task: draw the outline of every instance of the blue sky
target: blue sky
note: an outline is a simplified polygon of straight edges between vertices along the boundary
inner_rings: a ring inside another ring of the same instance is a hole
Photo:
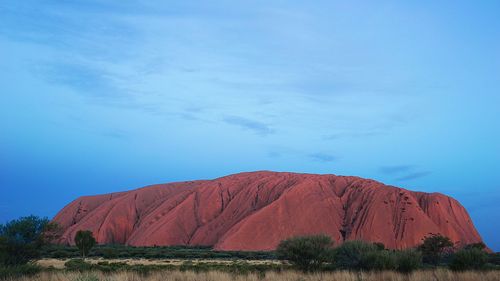
[[[500,26],[498,1],[316,1],[87,1],[12,1],[0,2],[0,222],[31,213],[50,217],[77,196],[130,189],[150,184],[174,181],[212,178],[243,171],[268,170],[355,175],[414,190],[442,192],[459,200],[469,211],[482,236],[490,247],[500,251],[498,219],[500,211]]]

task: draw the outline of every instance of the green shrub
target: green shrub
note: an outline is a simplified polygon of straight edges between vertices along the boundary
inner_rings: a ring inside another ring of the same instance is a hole
[[[377,247],[378,250],[385,250],[385,245],[383,243],[379,242],[374,242],[376,243],[372,243]]]
[[[0,266],[0,280],[15,278],[26,276],[31,276],[36,274],[40,272],[41,270],[42,269],[38,266],[30,263],[26,264],[13,266],[8,266],[6,267]]]
[[[447,237],[443,236],[439,234],[433,234],[433,235],[426,237],[423,242],[419,247],[419,249],[422,253],[424,262],[430,264],[434,265],[438,265],[442,258],[443,254],[447,248],[452,248],[454,245],[452,241]]]
[[[331,254],[332,242],[330,237],[325,235],[317,235],[313,236],[300,236],[291,238],[281,241],[277,248],[276,252],[278,259],[287,260],[301,270],[306,271],[310,271],[317,270],[323,263],[327,261],[330,254]]]
[[[93,265],[87,262],[86,262],[82,259],[72,259],[64,263],[66,269],[70,270],[79,271],[85,271],[89,270],[93,268]]]
[[[369,253],[378,251],[377,246],[373,244],[361,241],[346,241],[340,246],[335,249],[333,257],[333,262],[337,268],[346,269],[358,270],[363,268],[363,260]]]
[[[67,258],[74,257],[73,253],[63,250],[56,250],[58,251],[54,251],[51,256],[55,258]]]
[[[396,269],[397,265],[396,257],[395,253],[391,252],[392,251],[381,250],[377,246],[377,250],[367,252],[362,254],[361,259],[360,265],[361,269],[370,270],[392,270]]]
[[[40,256],[42,247],[44,245],[55,236],[46,234],[57,228],[57,225],[49,222],[48,218],[41,218],[31,215],[33,216],[22,217],[18,219],[10,221],[5,224],[0,224],[0,264],[7,266],[11,266],[25,264],[34,259]]]
[[[491,263],[489,264],[500,266],[500,252],[495,252],[497,253],[490,253],[488,256],[488,263]]]
[[[56,258],[60,259],[67,258],[75,258],[79,257],[78,249],[76,247],[59,245],[52,245],[48,244],[50,245],[44,245],[41,249],[40,253],[40,257],[45,258]]]
[[[275,253],[262,251],[257,252],[249,251],[215,251],[208,247],[203,246],[201,247],[171,246],[159,247],[137,247],[121,245],[97,245],[89,251],[88,256],[97,257],[103,257],[108,259],[119,258],[146,258],[157,259],[178,258],[189,259],[202,258],[209,259],[213,258],[230,259],[234,258],[243,259],[276,259]],[[50,258],[77,258],[81,256],[77,247],[73,246],[50,245],[42,248],[41,257]]]
[[[467,249],[472,249],[476,248],[474,249],[484,250],[486,249],[486,245],[482,242],[479,242],[475,243],[469,244],[464,247],[464,249],[469,250]]]
[[[408,273],[420,268],[422,265],[422,254],[418,251],[411,249],[406,250],[398,251],[394,252],[396,263],[396,270],[403,273]]]
[[[472,269],[481,269],[485,266],[488,261],[488,257],[487,253],[480,249],[471,247],[467,249],[463,249],[455,253],[452,258],[450,266],[450,269],[460,271]]]

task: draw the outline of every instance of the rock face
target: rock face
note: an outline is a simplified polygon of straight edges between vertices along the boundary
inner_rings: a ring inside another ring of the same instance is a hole
[[[219,250],[273,250],[281,240],[296,235],[327,234],[338,244],[346,240],[362,240],[382,243],[389,248],[404,248],[413,247],[421,243],[422,238],[432,233],[438,233],[447,236],[460,245],[482,241],[466,211],[456,200],[438,193],[415,192],[356,177],[272,172],[263,171],[237,174],[216,179],[154,185],[130,191],[101,195],[80,197],[62,209],[53,219],[65,229],[60,243],[72,244],[77,230],[92,230],[99,244],[113,243],[137,246],[172,245],[210,245]]]

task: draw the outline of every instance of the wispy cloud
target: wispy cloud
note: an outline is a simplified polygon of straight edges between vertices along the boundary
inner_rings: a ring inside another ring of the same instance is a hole
[[[308,155],[309,157],[316,161],[325,162],[331,162],[336,160],[338,158],[330,154],[324,153],[314,153]]]
[[[500,194],[497,194],[496,190],[500,190],[500,188],[496,188],[495,191],[476,190],[475,192],[470,191],[464,192],[459,192],[456,197],[461,203],[462,199],[468,198],[467,210],[472,212],[476,211],[480,211],[486,209],[490,209],[494,207],[500,208],[498,205],[500,198]]]
[[[383,134],[383,132],[381,131],[367,131],[365,132],[353,132],[337,133],[326,135],[322,138],[325,140],[335,140],[343,138],[363,138],[377,136]]]
[[[254,120],[241,117],[237,116],[227,116],[222,120],[226,123],[240,127],[244,129],[252,131],[260,135],[265,136],[271,134],[275,132],[274,129],[273,129],[266,124],[259,121]]]
[[[81,95],[93,97],[115,97],[124,93],[112,82],[115,77],[114,77],[102,69],[92,67],[88,65],[72,63],[50,63],[52,64],[41,65],[35,69],[35,73],[43,77],[47,81],[54,84],[67,86],[71,88]]]
[[[392,165],[390,166],[383,166],[379,168],[379,170],[381,173],[388,174],[395,174],[407,172],[414,169],[416,167],[413,165]]]
[[[277,158],[281,157],[281,153],[276,151],[269,151],[267,154],[268,157],[271,158]]]
[[[419,178],[424,177],[430,174],[432,172],[427,171],[423,171],[421,172],[417,172],[411,173],[401,177],[400,177],[395,180],[402,181],[407,181]]]
[[[399,165],[393,165],[383,166],[378,169],[380,173],[388,175],[398,177],[394,180],[401,181],[407,181],[423,177],[428,175],[432,172],[426,171],[420,171],[416,165],[404,164]]]

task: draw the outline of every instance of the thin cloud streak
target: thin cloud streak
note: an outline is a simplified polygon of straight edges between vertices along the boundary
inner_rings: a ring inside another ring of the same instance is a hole
[[[379,168],[379,171],[384,174],[396,174],[400,173],[407,172],[414,169],[416,167],[413,165],[393,165],[391,166],[383,166]]]
[[[417,172],[413,173],[400,177],[395,180],[399,181],[408,181],[424,177],[430,174],[432,172],[426,171],[422,171],[424,172]]]
[[[51,63],[53,64],[42,65],[35,70],[35,73],[41,76],[49,82],[53,84],[67,86],[73,89],[77,93],[85,96],[98,98],[115,97],[123,95],[124,91],[119,89],[112,81],[114,77],[100,69],[94,68],[88,65],[69,63]]]
[[[275,131],[266,124],[258,121],[237,116],[226,116],[223,120],[225,123],[237,126],[243,128],[243,129],[252,131],[258,134],[259,135],[266,136],[270,134],[273,134]]]
[[[314,153],[308,155],[309,157],[316,161],[325,162],[332,162],[336,160],[338,158],[330,154],[324,153]]]

